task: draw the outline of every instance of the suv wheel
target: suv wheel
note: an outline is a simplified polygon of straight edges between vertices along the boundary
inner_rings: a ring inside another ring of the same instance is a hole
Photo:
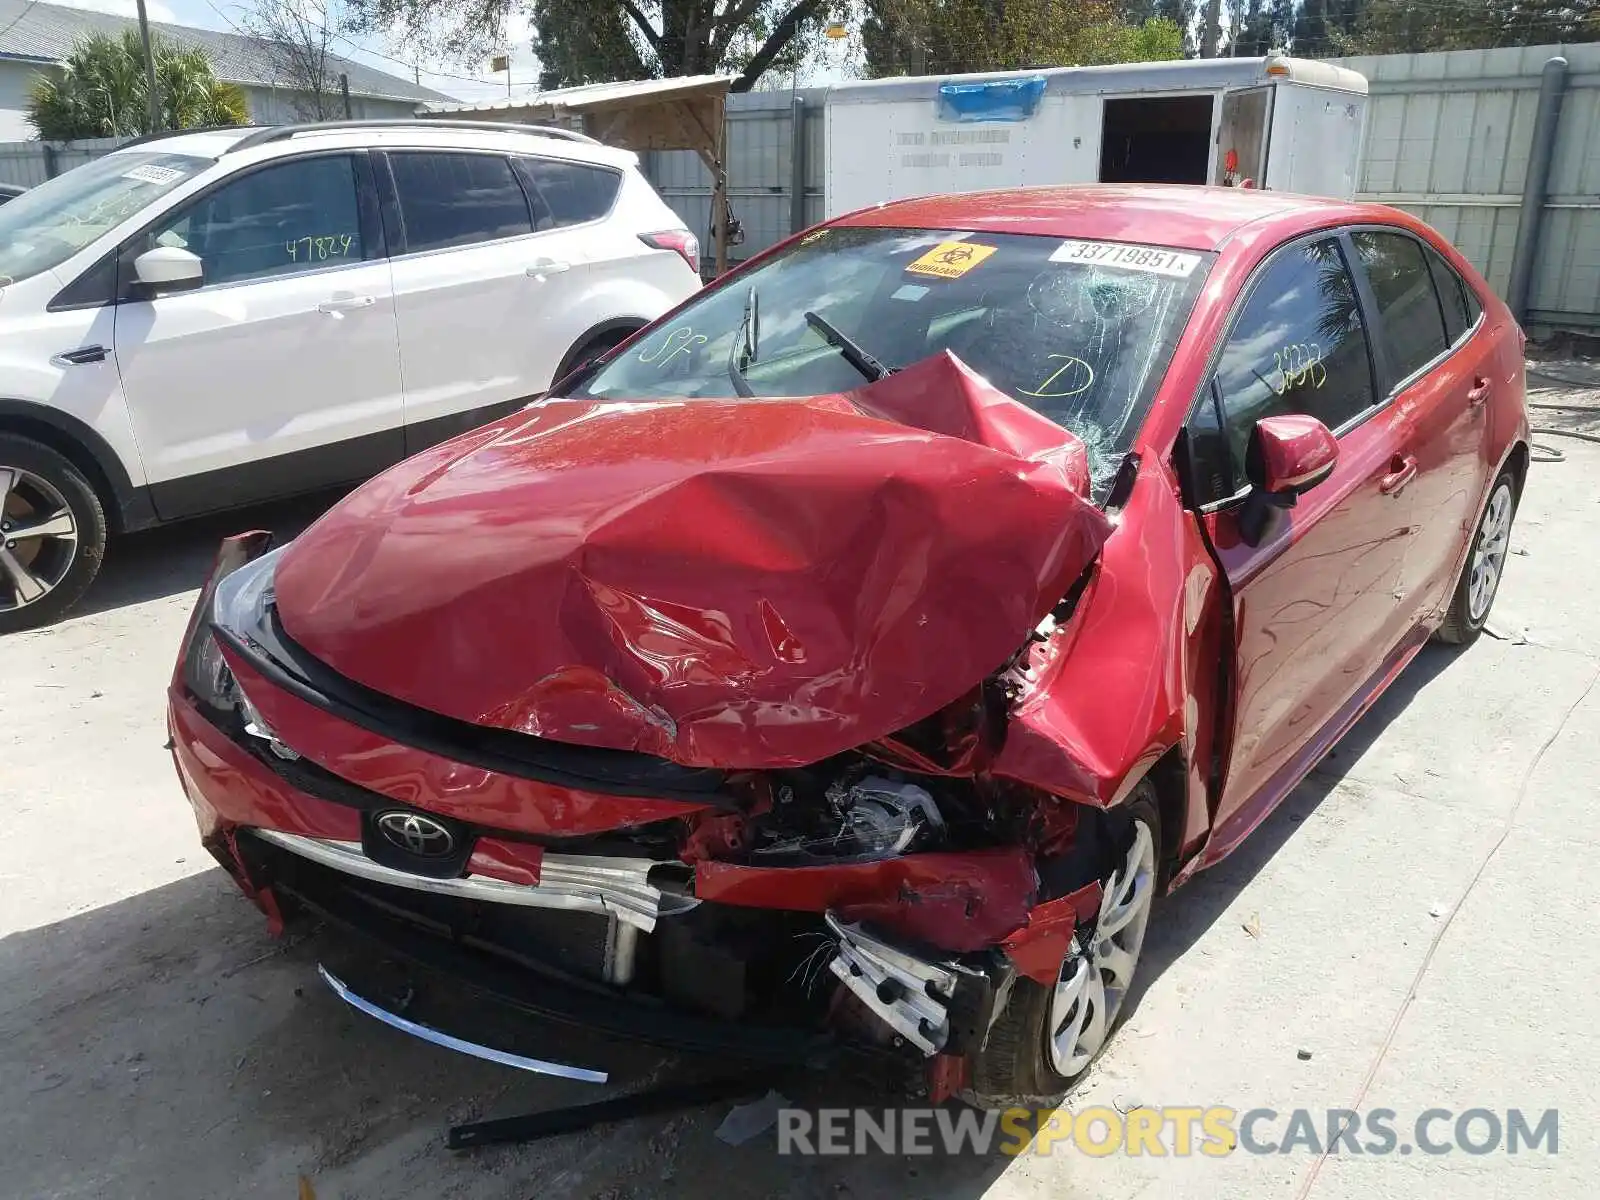
[[[85,477],[69,460],[50,447],[28,438],[0,433],[0,634],[46,623],[60,616],[80,598],[100,569],[108,529],[101,501]]]

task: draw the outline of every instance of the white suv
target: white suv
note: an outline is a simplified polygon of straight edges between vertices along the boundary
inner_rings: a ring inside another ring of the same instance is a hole
[[[361,479],[424,447],[530,402],[573,367],[659,316],[699,288],[698,243],[637,170],[635,156],[565,130],[417,120],[207,131],[147,138],[61,176],[0,207],[0,633],[54,618],[80,598],[99,568],[108,534]]]

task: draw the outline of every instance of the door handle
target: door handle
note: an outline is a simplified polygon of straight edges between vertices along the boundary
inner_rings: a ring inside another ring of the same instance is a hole
[[[1380,491],[1385,494],[1395,495],[1402,491],[1418,474],[1418,464],[1413,456],[1397,456],[1390,461],[1390,472],[1380,479]]]
[[[102,362],[107,358],[108,352],[104,346],[95,344],[68,351],[55,356],[54,361],[61,365],[81,365]]]
[[[345,312],[373,306],[376,302],[375,296],[359,296],[347,293],[335,293],[332,297],[318,304],[318,311],[328,314],[339,315]]]
[[[535,260],[524,270],[527,276],[542,280],[545,275],[562,273],[571,269],[571,262],[549,258],[540,258]]]
[[[1467,393],[1467,399],[1469,406],[1476,407],[1484,403],[1491,391],[1490,381],[1482,377],[1475,377],[1473,386]]]

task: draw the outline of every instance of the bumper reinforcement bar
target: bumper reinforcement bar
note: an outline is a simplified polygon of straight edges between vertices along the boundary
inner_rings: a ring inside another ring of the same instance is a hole
[[[838,940],[838,952],[828,965],[833,974],[870,1010],[907,1041],[930,1057],[943,1050],[951,1035],[950,1011],[961,977],[955,970],[927,961],[898,948],[829,912],[824,918]]]
[[[607,1072],[525,1057],[459,1038],[391,1012],[357,994],[319,962],[317,971],[335,994],[352,1007],[396,1029],[438,1046],[502,1065],[534,1073],[585,1082],[604,1084],[609,1080]]]
[[[544,854],[538,884],[530,886],[481,877],[437,878],[416,875],[374,862],[362,850],[360,843],[320,839],[259,828],[252,831],[256,837],[325,867],[373,882],[469,900],[607,915],[645,932],[652,932],[659,917],[687,911],[699,905],[697,898],[665,892],[649,882],[649,872],[660,864],[648,859]]]

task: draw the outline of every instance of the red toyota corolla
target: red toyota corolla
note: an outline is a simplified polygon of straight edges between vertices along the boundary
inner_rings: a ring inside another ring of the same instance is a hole
[[[1427,227],[1397,210],[1247,190],[1096,186],[977,194],[885,204],[805,233],[727,277],[522,412],[412,458],[353,493],[291,544],[267,553],[265,534],[231,539],[202,597],[169,695],[176,764],[208,847],[275,926],[310,913],[495,1003],[677,1047],[768,1061],[814,1060],[843,1044],[876,1043],[928,1058],[937,1093],[967,1086],[976,1097],[1060,1095],[1103,1048],[1136,973],[1153,897],[1227,854],[1289,791],[1428,640],[1471,641],[1489,616],[1528,459],[1521,330],[1471,265]],[[469,1032],[456,1047],[557,1074],[597,1074],[494,1050]],[[429,1023],[397,1018],[331,974],[340,994],[375,1015],[438,1040]]]

